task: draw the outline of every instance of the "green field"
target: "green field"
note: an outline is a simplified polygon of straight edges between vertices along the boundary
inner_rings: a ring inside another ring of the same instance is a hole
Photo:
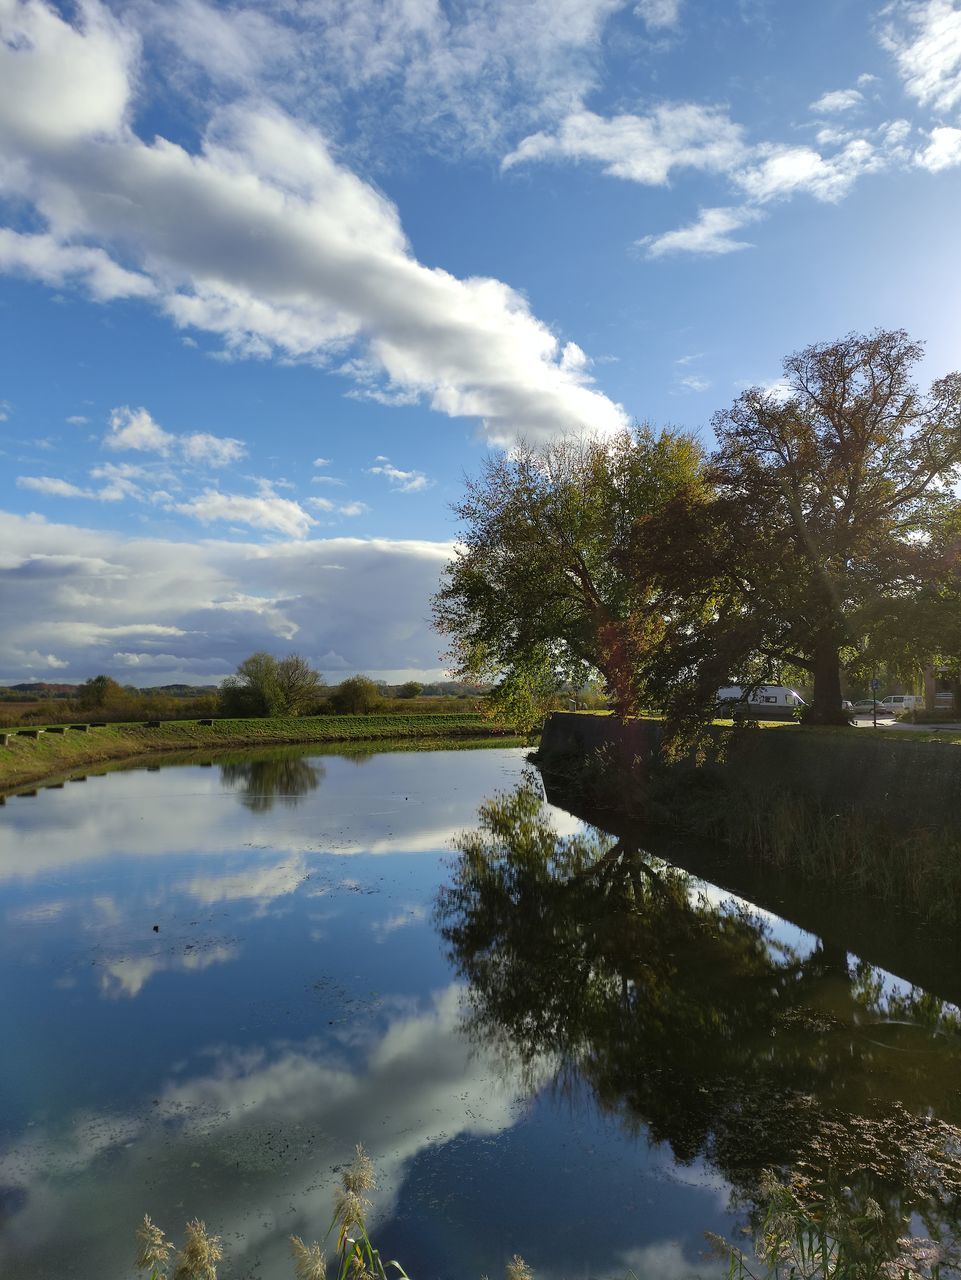
[[[11,732],[5,746],[0,745],[0,794],[105,761],[154,753],[267,745],[422,740],[504,737],[514,734],[511,727],[493,722],[476,713],[431,715],[388,715],[242,719],[218,719],[206,727],[194,721],[168,721],[155,728],[133,723],[112,724],[83,733],[69,730],[64,734],[45,732],[35,739]]]

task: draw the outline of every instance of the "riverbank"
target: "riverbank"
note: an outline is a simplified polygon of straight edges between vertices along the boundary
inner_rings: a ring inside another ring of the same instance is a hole
[[[702,761],[667,762],[660,752],[660,722],[558,713],[547,722],[537,759],[557,795],[568,795],[620,820],[683,832],[720,843],[736,860],[796,872],[821,889],[852,892],[896,902],[920,918],[956,927],[961,921],[961,737],[951,734],[773,726],[764,732],[715,724]]]
[[[171,721],[152,726],[130,723],[115,723],[80,731],[52,732],[46,728],[36,738],[12,732],[0,749],[0,796],[97,764],[158,754],[280,745],[427,740],[501,738],[515,735],[512,727],[491,722],[479,714],[456,715],[388,715],[245,719],[215,719],[210,725],[192,721]]]

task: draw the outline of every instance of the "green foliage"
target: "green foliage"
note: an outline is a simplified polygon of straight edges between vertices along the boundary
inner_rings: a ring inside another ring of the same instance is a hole
[[[127,696],[122,686],[104,673],[90,678],[82,684],[77,694],[77,702],[82,709],[100,709],[109,703],[114,704],[122,702]]]
[[[416,681],[408,681],[399,686],[396,696],[403,699],[410,699],[418,697],[423,693],[424,686]]]
[[[236,675],[226,679],[220,687],[220,714],[234,717],[257,716],[293,716],[302,714],[311,709],[323,684],[321,676],[299,655],[291,654],[279,661],[266,651],[259,651],[239,664]]]
[[[613,702],[620,712],[634,711],[640,703],[645,655],[657,644],[664,626],[653,582],[625,569],[621,559],[632,530],[682,493],[700,490],[701,454],[690,436],[640,427],[603,440],[567,437],[542,446],[526,445],[488,459],[478,480],[468,480],[466,497],[454,508],[461,521],[459,547],[434,600],[435,623],[451,642],[451,655],[459,677],[503,681],[505,699],[540,698],[552,680],[555,688],[568,681],[578,688],[599,671]]]
[[[329,696],[328,703],[337,714],[352,715],[367,715],[377,710],[383,701],[383,695],[378,685],[368,677],[363,675],[357,675],[344,680]]]
[[[949,374],[923,395],[911,379],[923,350],[902,331],[880,331],[807,347],[785,360],[782,390],[751,387],[712,419],[718,446],[709,463],[710,498],[705,503],[670,510],[660,530],[636,539],[635,563],[641,573],[656,571],[659,556],[669,589],[691,618],[695,597],[702,601],[701,625],[676,627],[665,649],[668,662],[660,671],[665,703],[675,711],[705,715],[719,687],[733,678],[771,682],[771,669],[788,663],[813,677],[813,719],[820,723],[843,723],[839,670],[841,662],[854,674],[865,674],[884,652],[897,650],[902,667],[931,654],[938,623],[950,611],[940,603],[941,583],[958,573],[957,531],[961,510],[953,488],[961,474],[961,373]]]

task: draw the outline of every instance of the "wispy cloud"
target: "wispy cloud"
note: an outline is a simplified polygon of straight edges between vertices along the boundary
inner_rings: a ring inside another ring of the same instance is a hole
[[[644,22],[648,27],[655,30],[675,28],[679,23],[682,0],[638,0],[634,11]]]
[[[733,208],[709,208],[700,210],[697,219],[689,225],[657,235],[644,236],[635,243],[645,249],[648,257],[657,258],[676,253],[688,253],[708,255],[720,255],[751,247],[751,242],[735,238],[733,233],[762,216],[758,211],[745,207]]]
[[[383,476],[388,480],[391,488],[410,493],[421,491],[431,486],[433,482],[423,472],[415,470],[405,471],[393,465],[388,458],[381,455],[374,459],[374,464],[368,470],[370,474]]]
[[[811,110],[818,114],[831,114],[850,111],[863,104],[864,98],[860,91],[854,88],[827,92],[811,104]]]

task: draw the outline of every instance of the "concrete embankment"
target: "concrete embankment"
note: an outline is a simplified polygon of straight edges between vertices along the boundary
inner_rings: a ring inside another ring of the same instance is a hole
[[[671,828],[721,842],[736,858],[799,872],[822,888],[834,886],[898,901],[920,916],[961,925],[961,744],[892,733],[783,726],[764,730],[715,726],[710,733],[704,762],[665,762],[661,750],[662,727],[658,721],[560,713],[547,721],[537,759],[552,777],[554,790],[613,818]]]
[[[80,730],[58,725],[21,733],[17,729],[6,730],[0,743],[0,795],[98,763],[138,757],[149,754],[295,744],[458,739],[511,736],[512,728],[489,721],[477,714],[456,715],[386,715],[243,719],[217,719],[204,725],[197,721],[166,721],[159,724],[116,723]]]

